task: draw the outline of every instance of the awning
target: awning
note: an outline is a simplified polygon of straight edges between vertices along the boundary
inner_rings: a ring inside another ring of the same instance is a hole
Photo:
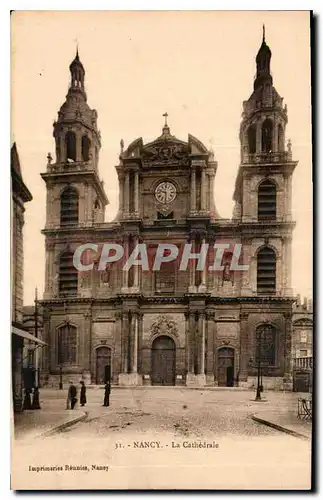
[[[12,333],[20,337],[35,343],[43,346],[47,345],[47,344],[33,335],[27,332],[12,325],[11,327]]]

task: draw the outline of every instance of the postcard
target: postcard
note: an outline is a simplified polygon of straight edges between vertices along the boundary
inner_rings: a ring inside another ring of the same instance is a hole
[[[304,490],[312,489],[313,337],[312,239],[311,11],[13,11],[11,15],[11,54],[12,122],[11,126],[12,384],[12,423],[11,489],[18,490]]]

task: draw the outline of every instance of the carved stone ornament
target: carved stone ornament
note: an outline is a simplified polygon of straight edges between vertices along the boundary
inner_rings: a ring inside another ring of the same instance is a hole
[[[143,162],[153,163],[156,165],[163,165],[171,163],[180,165],[188,163],[188,149],[186,145],[176,141],[170,140],[160,140],[162,141],[157,141],[149,146],[145,147],[143,151]]]
[[[226,346],[230,345],[230,340],[223,340],[222,343],[222,345],[226,345]]]
[[[171,316],[161,315],[159,315],[157,319],[152,323],[151,328],[151,333],[154,335],[165,335],[170,334],[176,336],[178,331],[176,323],[172,318]]]

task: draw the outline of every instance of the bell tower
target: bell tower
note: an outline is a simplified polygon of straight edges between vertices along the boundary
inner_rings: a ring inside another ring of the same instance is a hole
[[[46,184],[47,193],[46,208],[46,225],[43,233],[46,237],[46,270],[45,297],[50,298],[85,294],[80,288],[76,275],[74,279],[74,284],[70,287],[59,282],[57,278],[64,257],[70,264],[72,254],[80,239],[79,228],[89,228],[104,222],[104,213],[108,200],[103,187],[103,183],[99,178],[98,171],[99,153],[101,145],[100,133],[97,127],[97,112],[89,107],[85,90],[85,71],[77,50],[76,55],[70,66],[70,82],[66,98],[58,113],[58,118],[53,124],[53,134],[55,141],[56,157],[54,162],[50,152],[47,157],[47,171],[41,175]],[[86,294],[91,294],[89,289]],[[85,240],[88,235],[84,234]],[[71,273],[73,268],[71,264]]]
[[[291,140],[285,146],[285,133],[288,120],[287,107],[282,98],[274,87],[270,67],[272,53],[265,40],[265,28],[263,25],[263,36],[261,45],[256,57],[256,72],[252,93],[248,100],[243,102],[243,110],[240,128],[241,160],[236,181],[234,196],[235,204],[233,219],[242,223],[244,229],[246,261],[250,262],[250,275],[245,284],[243,292],[248,295],[266,294],[291,295],[291,249],[292,231],[295,224],[292,220],[292,175],[297,163],[292,160]],[[270,285],[267,278],[270,274],[266,269],[266,255],[270,256],[272,252],[275,259],[275,277]],[[264,248],[264,268],[262,274],[256,260],[260,248]],[[253,239],[249,234],[252,229]]]
[[[77,50],[76,56],[70,65],[70,83],[65,102],[61,107],[58,113],[58,120],[53,123],[54,130],[53,133],[55,139],[56,149],[56,163],[89,162],[96,172],[98,168],[99,151],[101,147],[100,133],[97,128],[97,114],[96,110],[91,110],[87,103],[87,99],[84,84],[85,71]]]

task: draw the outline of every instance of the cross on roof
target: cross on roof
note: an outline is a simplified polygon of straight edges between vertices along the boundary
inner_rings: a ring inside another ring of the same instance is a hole
[[[161,116],[165,117],[165,126],[167,126],[167,121],[168,113],[166,112]]]

